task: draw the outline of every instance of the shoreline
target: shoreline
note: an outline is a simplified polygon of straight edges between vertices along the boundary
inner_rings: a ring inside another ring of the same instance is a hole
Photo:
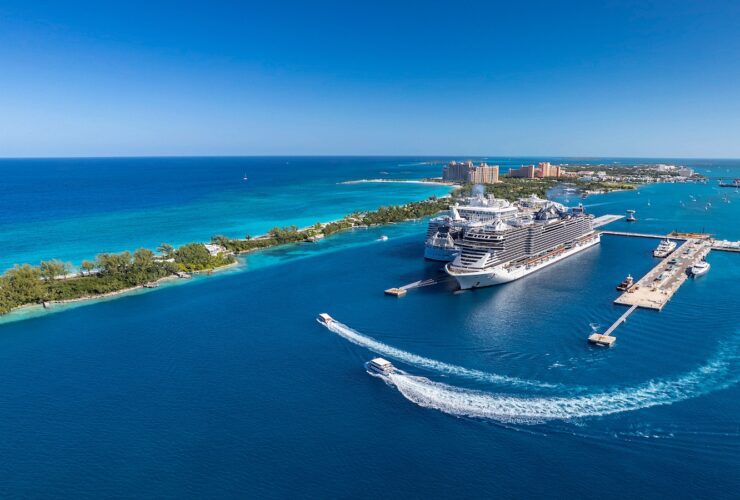
[[[367,183],[405,183],[416,184],[431,185],[444,186],[454,188],[460,188],[458,184],[442,181],[425,180],[403,179],[387,179],[377,178],[375,179],[361,179],[338,182],[337,184],[343,185]]]
[[[144,284],[95,295],[88,295],[67,299],[45,301],[41,303],[32,303],[19,305],[4,314],[0,315],[0,325],[4,323],[31,319],[24,317],[18,317],[20,312],[38,312],[39,316],[48,313],[60,311],[64,308],[49,307],[49,305],[58,306],[87,303],[99,300],[112,299],[138,292],[157,290],[160,283],[179,281],[190,282],[189,278],[183,278],[177,275],[168,275],[145,284],[155,284],[155,287],[148,287]],[[298,241],[290,241],[275,245],[228,252],[235,257],[233,262],[211,269],[188,272],[190,276],[201,275],[208,276],[240,266],[245,263],[237,258],[238,256],[278,247],[306,243],[305,239]],[[340,229],[329,235],[341,233],[351,229],[363,228],[416,220],[420,218],[409,218],[399,221],[395,221],[366,225],[358,225]],[[338,219],[330,222],[320,223],[322,228],[345,219]],[[256,240],[269,237],[269,235],[263,235],[252,238]],[[449,198],[450,193],[441,198]]]
[[[109,299],[113,299],[134,294],[135,292],[144,293],[153,292],[158,290],[160,284],[175,283],[185,284],[191,281],[189,278],[182,278],[176,275],[168,275],[149,283],[158,285],[155,287],[147,287],[143,285],[138,285],[97,295],[88,295],[71,299],[51,300],[46,302],[47,306],[42,303],[24,304],[13,309],[4,315],[0,315],[0,326],[3,324],[32,318],[65,310],[64,306],[79,304],[92,303]],[[195,271],[188,274],[195,275],[204,275],[209,276],[215,273],[226,271],[242,265],[244,263],[236,259],[234,262],[211,270],[203,271]],[[38,314],[30,317],[16,317],[25,312]]]

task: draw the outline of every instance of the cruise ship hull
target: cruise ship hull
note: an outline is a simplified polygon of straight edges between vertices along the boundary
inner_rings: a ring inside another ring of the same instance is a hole
[[[460,252],[459,248],[451,247],[443,247],[426,244],[424,252],[424,257],[427,259],[436,261],[449,262],[453,261]]]
[[[595,234],[593,238],[585,241],[567,250],[537,264],[527,267],[523,266],[506,270],[503,266],[499,266],[489,269],[472,272],[457,272],[449,270],[449,265],[445,267],[447,273],[454,277],[462,290],[498,285],[510,282],[523,277],[593,246],[600,242],[600,234]]]

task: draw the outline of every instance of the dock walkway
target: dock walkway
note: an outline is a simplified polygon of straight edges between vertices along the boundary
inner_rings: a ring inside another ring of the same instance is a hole
[[[662,234],[638,233],[634,232],[603,230],[602,230],[600,234],[629,237],[647,238],[654,239],[663,239],[667,238],[676,239],[685,239],[683,238],[679,238]]]
[[[688,278],[690,268],[705,257],[711,249],[711,241],[706,239],[688,239],[668,257],[662,260],[649,272],[629,289],[618,297],[614,302],[618,304],[633,306],[657,310],[662,310],[678,289]]]
[[[638,305],[632,305],[629,309],[618,318],[603,334],[595,333],[589,336],[588,341],[594,344],[610,347],[616,342],[616,337],[612,335],[618,326],[625,322],[629,316],[638,308]]]
[[[594,218],[592,222],[592,227],[597,228],[624,218],[626,216],[622,215],[607,214]]]

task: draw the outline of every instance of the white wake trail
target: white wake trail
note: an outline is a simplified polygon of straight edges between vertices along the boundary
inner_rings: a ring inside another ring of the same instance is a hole
[[[634,387],[571,397],[540,397],[528,398],[471,390],[431,381],[426,378],[411,376],[401,371],[382,377],[391,385],[395,386],[405,398],[423,407],[434,409],[453,415],[487,419],[515,423],[536,423],[552,420],[569,420],[578,418],[602,416],[663,405],[668,405],[732,386],[738,382],[737,359],[735,348],[720,354],[717,358],[706,365],[674,379],[651,381]]]
[[[414,366],[435,371],[439,373],[458,376],[479,381],[517,387],[538,388],[551,389],[561,387],[563,385],[521,379],[478,370],[470,369],[450,364],[417,355],[388,345],[362,334],[351,328],[335,320],[325,326],[331,331],[351,342],[377,353],[403,362]],[[571,388],[571,390],[578,390],[578,388]]]

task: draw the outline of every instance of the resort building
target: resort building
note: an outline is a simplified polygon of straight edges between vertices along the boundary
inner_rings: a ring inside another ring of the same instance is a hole
[[[468,178],[468,173],[473,167],[472,161],[462,162],[458,162],[452,161],[443,168],[443,180],[453,182],[467,182]]]
[[[535,177],[535,169],[534,165],[524,165],[519,168],[511,168],[508,172],[508,176],[512,178],[530,178],[530,179]]]
[[[499,172],[499,165],[487,165],[486,163],[482,163],[478,166],[473,168],[468,173],[468,181],[475,184],[492,184],[498,182]]]
[[[552,165],[548,162],[540,162],[536,167],[533,165],[524,165],[516,169],[513,168],[508,171],[508,176],[512,178],[543,178],[552,177],[559,178],[563,173],[561,167],[556,165]]]
[[[489,165],[485,163],[481,163],[475,167],[472,161],[458,162],[453,161],[444,167],[442,175],[443,180],[452,182],[475,183],[489,184],[498,182],[499,170],[498,165]]]

